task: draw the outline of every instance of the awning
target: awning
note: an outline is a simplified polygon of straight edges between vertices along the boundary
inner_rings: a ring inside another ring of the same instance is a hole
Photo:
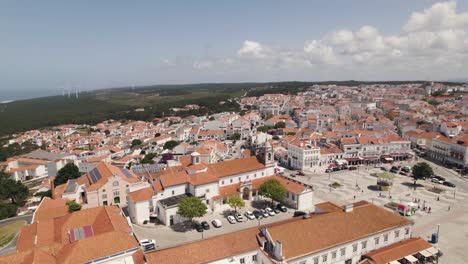
[[[393,158],[389,158],[387,157],[385,158],[384,159],[384,160],[389,161],[393,161]]]
[[[418,261],[418,259],[411,255],[410,255],[403,257],[411,263],[414,263]]]
[[[388,263],[390,264],[401,264],[399,261],[395,260],[390,262]]]
[[[427,250],[423,250],[419,252],[420,254],[427,258],[433,255],[428,251]]]
[[[435,247],[431,247],[425,250],[427,251],[432,255],[436,255],[438,253],[438,249],[434,248]]]
[[[361,157],[365,160],[377,160],[380,158],[377,156],[369,156],[365,157]]]

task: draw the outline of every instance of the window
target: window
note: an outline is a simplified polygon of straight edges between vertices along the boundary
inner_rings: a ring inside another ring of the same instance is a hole
[[[397,230],[393,233],[395,234],[395,238],[398,238],[400,233],[400,232],[401,231]]]
[[[249,175],[248,176],[247,174],[246,179],[249,179]]]
[[[257,255],[253,255],[252,257],[252,261],[257,261]]]
[[[384,242],[388,242],[388,234],[385,234],[384,237]]]
[[[113,187],[119,186],[119,182],[118,181],[114,181],[112,185],[115,186]]]
[[[224,185],[224,181],[225,180],[221,181],[221,184]]]
[[[358,244],[354,244],[352,246],[354,254],[356,251],[357,253]]]
[[[409,235],[410,229],[409,228],[405,228],[405,235]]]
[[[341,248],[340,251],[340,256],[343,256],[341,257],[345,256],[346,252],[346,248]]]
[[[107,201],[103,201],[103,206],[109,205],[108,204],[108,202]]]
[[[319,258],[317,257],[315,258],[314,258],[313,262],[314,264],[318,264],[319,262]]]
[[[255,172],[254,177],[255,178],[256,178],[257,174]]]
[[[374,238],[375,245],[378,245],[379,243],[379,237],[375,237],[377,238]]]
[[[362,243],[361,241],[361,247],[362,249],[366,249],[367,245],[367,241],[363,241]]]
[[[264,176],[264,172],[262,172],[262,176]]]
[[[106,192],[106,189],[102,189],[102,192]]]
[[[230,183],[233,183],[233,179],[230,179]]]
[[[245,258],[240,258],[240,264],[245,264]]]
[[[107,194],[103,194],[102,197],[102,199],[106,199],[107,198]]]
[[[241,177],[238,177],[239,183],[241,181]]]
[[[329,255],[325,254],[323,255],[322,256],[322,262],[327,262],[327,258],[328,256]]]
[[[115,196],[119,196],[120,194],[120,192],[118,191],[114,191],[113,194]]]
[[[336,259],[337,251],[333,251],[331,254],[331,258],[334,259]]]

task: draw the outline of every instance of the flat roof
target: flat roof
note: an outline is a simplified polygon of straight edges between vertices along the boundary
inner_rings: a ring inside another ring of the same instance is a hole
[[[170,207],[178,204],[184,199],[188,197],[190,197],[190,195],[186,194],[182,194],[177,196],[169,197],[158,201],[162,204],[162,205],[166,207]]]

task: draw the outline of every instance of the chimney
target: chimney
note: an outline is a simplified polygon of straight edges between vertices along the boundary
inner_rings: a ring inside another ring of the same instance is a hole
[[[352,212],[353,210],[353,204],[347,204],[349,205],[345,205],[344,210],[346,213]]]

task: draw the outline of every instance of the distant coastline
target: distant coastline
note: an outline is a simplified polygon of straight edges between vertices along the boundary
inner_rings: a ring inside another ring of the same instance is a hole
[[[14,100],[4,100],[6,101],[1,101],[0,104],[4,104],[14,102]]]

